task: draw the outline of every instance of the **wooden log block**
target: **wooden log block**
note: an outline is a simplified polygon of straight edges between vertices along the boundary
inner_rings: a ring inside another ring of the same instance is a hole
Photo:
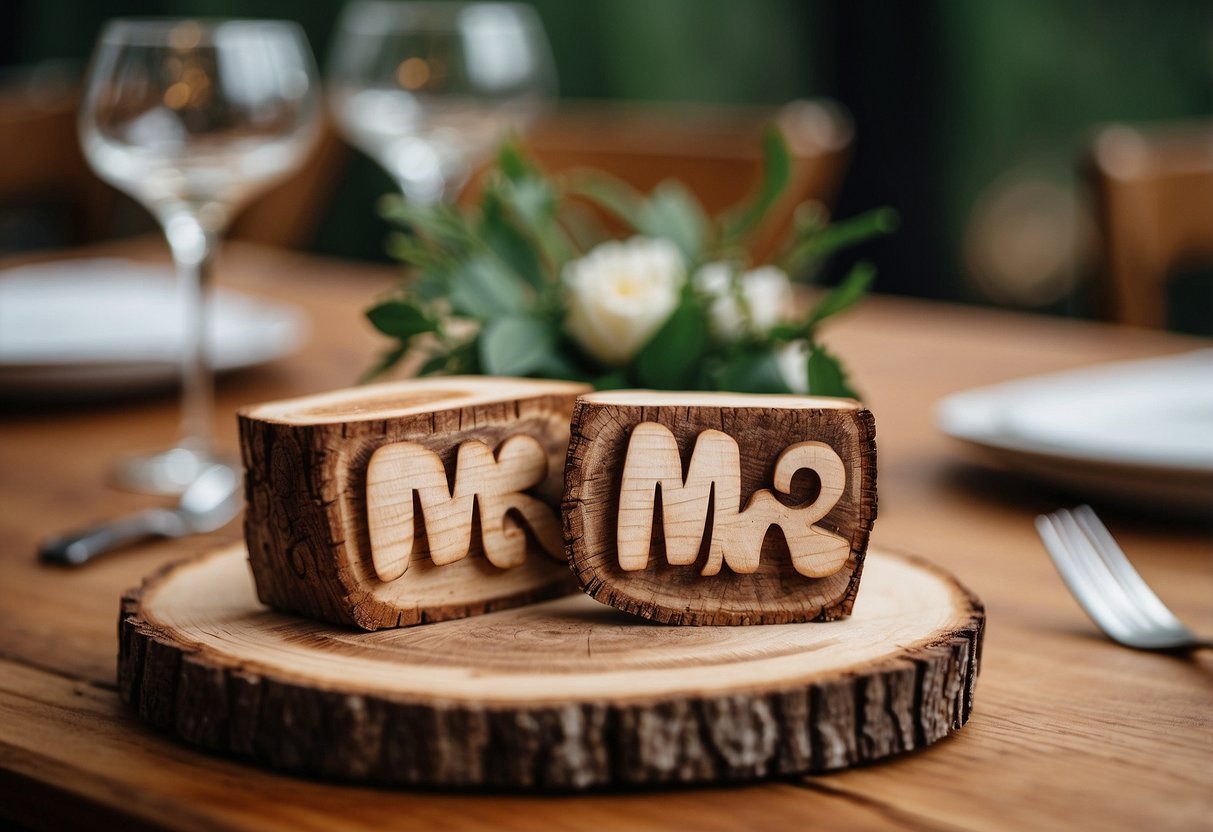
[[[833,620],[850,614],[876,509],[874,421],[870,412],[851,400],[785,396],[617,391],[582,395],[575,406],[566,474],[564,533],[570,563],[583,590],[601,602],[656,621],[677,624],[754,624]]]
[[[369,630],[456,618],[565,594],[574,588],[563,555],[558,514],[570,415],[575,397],[587,386],[563,382],[478,377],[447,377],[375,385],[257,406],[243,410],[239,417],[247,501],[244,529],[260,600],[274,607]]]
[[[258,603],[246,568],[244,547],[236,543],[158,572],[125,598],[120,621],[119,693],[140,718],[205,749],[245,757],[285,771],[354,781],[433,786],[571,790],[620,785],[739,781],[826,771],[866,764],[924,747],[962,727],[970,717],[984,623],[982,604],[948,574],[922,560],[875,550],[868,557],[864,590],[851,616],[841,621],[766,627],[657,627],[576,594],[515,609],[409,629],[364,634],[275,612]]]

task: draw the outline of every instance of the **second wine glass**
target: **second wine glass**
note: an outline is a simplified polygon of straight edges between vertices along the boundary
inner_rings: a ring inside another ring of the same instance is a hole
[[[213,447],[213,379],[207,355],[207,307],[211,266],[218,242],[241,205],[301,165],[318,133],[319,119],[314,63],[302,31],[293,23],[278,21],[115,20],[101,33],[90,67],[80,119],[80,135],[85,154],[94,170],[104,179],[137,199],[154,214],[166,233],[184,296],[182,371],[183,417],[180,442],[174,449],[126,460],[118,469],[119,483],[137,490],[169,494],[182,492],[205,468],[223,459]]]
[[[525,129],[555,96],[555,75],[550,51],[539,20],[530,6],[509,3],[387,2],[383,0],[357,0],[349,4],[342,15],[330,66],[330,102],[336,121],[346,138],[378,162],[396,181],[408,200],[424,204],[452,198],[474,169],[508,131]]]

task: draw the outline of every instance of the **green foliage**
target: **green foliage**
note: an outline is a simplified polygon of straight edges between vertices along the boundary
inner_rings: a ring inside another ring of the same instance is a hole
[[[677,244],[689,263],[696,263],[701,256],[709,231],[709,222],[701,206],[692,194],[679,181],[667,180],[658,185],[637,211],[636,228],[644,236],[669,239]]]
[[[366,313],[368,318],[375,328],[387,335],[402,341],[407,341],[417,335],[436,330],[436,324],[422,310],[410,303],[403,301],[386,301],[375,306]]]
[[[529,375],[547,364],[555,348],[554,334],[542,321],[535,318],[522,316],[496,318],[486,323],[478,339],[478,346],[481,364],[487,373],[495,375],[522,376]]]
[[[715,387],[720,390],[747,393],[779,394],[792,392],[782,373],[774,351],[768,346],[751,346],[741,351],[731,360],[722,366],[715,379]]]
[[[862,261],[853,267],[841,283],[821,301],[813,307],[807,323],[811,327],[828,317],[844,311],[858,303],[868,291],[875,278],[876,270],[872,264],[866,261]]]
[[[771,125],[763,136],[763,177],[758,191],[748,200],[728,213],[725,218],[722,236],[724,243],[731,244],[739,241],[748,233],[760,225],[767,213],[783,193],[791,179],[791,156],[785,140],[777,128]]]
[[[697,387],[695,382],[701,371],[701,363],[709,344],[709,337],[707,321],[699,305],[689,293],[684,293],[682,301],[662,326],[640,350],[635,359],[635,374],[640,385],[654,389],[675,390]]]
[[[738,275],[750,266],[744,244],[782,197],[791,178],[792,160],[782,136],[773,127],[763,137],[763,178],[758,188],[739,204],[712,218],[683,184],[669,179],[646,195],[600,172],[583,171],[559,178],[548,178],[512,141],[501,146],[495,167],[483,178],[480,204],[466,209],[450,205],[413,205],[394,197],[383,199],[379,210],[402,229],[387,239],[388,251],[411,268],[398,293],[367,310],[368,320],[394,343],[367,373],[368,378],[384,373],[412,352],[422,353],[419,374],[470,373],[577,379],[591,382],[600,389],[642,386],[660,389],[710,389],[762,393],[789,393],[792,388],[777,355],[783,344],[804,341],[810,354],[804,370],[812,395],[854,395],[839,360],[822,347],[817,333],[823,321],[854,306],[869,291],[876,269],[862,261],[814,307],[764,328],[747,325],[742,332],[714,332],[710,310],[716,299],[687,279],[672,310],[622,367],[601,362],[567,325],[569,296],[561,280],[566,265],[605,237],[592,209],[623,222],[634,236],[668,239],[679,248],[689,277],[702,265],[719,261],[734,264]],[[789,240],[775,262],[791,272],[806,272],[835,252],[891,231],[898,224],[895,212],[882,208],[832,225],[819,205],[801,205]],[[739,277],[733,280],[729,297],[751,318]]]
[[[813,344],[807,364],[808,390],[811,395],[844,397],[859,399],[858,395],[850,385],[840,361],[825,348],[819,344]]]

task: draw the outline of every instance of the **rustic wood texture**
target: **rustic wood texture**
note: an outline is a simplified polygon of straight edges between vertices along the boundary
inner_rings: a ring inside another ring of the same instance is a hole
[[[205,538],[153,542],[68,572],[38,564],[34,543],[49,532],[147,507],[148,497],[107,489],[105,474],[116,453],[166,446],[174,440],[179,416],[172,393],[88,408],[0,409],[0,584],[13,588],[0,606],[0,817],[33,829],[112,825],[199,830],[333,829],[382,830],[411,823],[435,830],[592,829],[735,831],[832,827],[881,830],[1205,829],[1213,810],[1213,654],[1186,659],[1125,650],[1100,637],[1058,578],[1031,525],[1035,514],[1073,503],[1076,498],[967,462],[968,450],[935,431],[931,407],[941,397],[959,390],[1102,361],[1150,357],[1209,346],[1209,341],[1153,331],[877,296],[831,325],[828,337],[880,422],[880,521],[872,542],[928,555],[980,595],[988,609],[977,709],[963,731],[922,754],[830,774],[737,786],[601,792],[562,796],[375,788],[287,776],[195,748],[140,723],[120,701],[115,684],[115,599],[159,566],[239,536],[236,526]],[[220,378],[220,447],[237,449],[235,408],[257,401],[294,396],[348,385],[383,345],[359,314],[373,297],[394,284],[394,270],[233,244],[222,251],[217,278],[227,286],[300,304],[314,322],[310,344],[290,359]],[[1127,515],[1104,505],[1100,512],[1137,567],[1170,607],[1198,631],[1213,633],[1213,544],[1207,524]],[[84,253],[168,262],[163,242],[152,239]]]
[[[270,606],[369,630],[457,618],[562,595],[570,590],[568,573],[557,546],[557,510],[572,402],[585,385],[545,381],[451,377],[374,385],[250,407],[240,412],[241,447],[246,473],[245,535],[260,599]],[[455,475],[454,493],[448,487],[448,471]],[[419,463],[422,478],[408,474]]]
[[[247,572],[245,547],[237,543],[169,568],[126,596],[120,617],[119,691],[142,719],[205,748],[245,756],[288,771],[353,780],[437,786],[480,786],[572,790],[611,785],[731,781],[841,769],[923,747],[962,727],[970,716],[985,614],[978,600],[946,574],[921,561],[884,553],[871,558],[868,592],[852,617],[843,622],[752,628],[658,628],[579,596],[422,628],[359,634],[274,612],[258,604]]]
[[[782,396],[620,391],[582,395],[575,406],[567,465],[563,518],[568,559],[584,592],[604,603],[661,623],[700,625],[775,624],[834,620],[849,615],[859,586],[867,543],[876,513],[875,425],[870,412],[851,400]],[[798,484],[795,475],[804,467],[814,467],[815,475]]]
[[[366,493],[369,535],[375,576],[385,582],[400,579],[419,550],[414,527],[420,522],[425,533],[429,559],[437,567],[460,561],[469,555],[475,542],[474,524],[478,523],[484,556],[494,566],[504,570],[524,565],[533,541],[550,557],[564,559],[559,520],[551,506],[523,492],[541,486],[548,475],[548,454],[536,438],[521,434],[508,437],[497,452],[478,439],[462,443],[457,448],[453,485],[448,483],[448,474],[440,456],[417,443],[395,443],[378,448],[368,461]],[[420,506],[420,517],[414,509],[415,498]]]

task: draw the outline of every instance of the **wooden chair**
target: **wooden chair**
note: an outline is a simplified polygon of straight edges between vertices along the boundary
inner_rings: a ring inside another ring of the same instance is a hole
[[[81,152],[76,132],[77,92],[71,85],[52,78],[41,81],[22,78],[0,86],[0,169],[0,213],[14,215],[26,211],[46,210],[67,243],[83,243],[100,239],[107,229],[114,193],[92,174]]]
[[[1170,125],[1146,130],[1118,124],[1101,129],[1095,137],[1085,168],[1092,188],[1101,232],[1102,264],[1093,285],[1097,312],[1107,320],[1141,326],[1166,327],[1168,318],[1166,285],[1177,271],[1194,265],[1213,264],[1213,122]]]
[[[526,143],[538,162],[552,174],[585,167],[602,170],[646,193],[664,179],[679,179],[694,192],[711,215],[741,200],[757,185],[761,176],[761,136],[768,123],[780,126],[794,157],[791,184],[755,238],[755,253],[759,258],[771,253],[791,224],[794,209],[807,199],[830,205],[844,173],[853,134],[851,119],[835,104],[825,101],[796,101],[779,108],[759,107],[584,102],[564,104],[527,134]],[[474,180],[463,197],[472,199],[476,191]]]
[[[290,248],[306,248],[315,239],[328,204],[341,177],[350,149],[339,137],[330,119],[325,117],[319,139],[311,154],[300,169],[266,193],[258,197],[238,214],[232,227],[230,238]]]
[[[114,235],[113,210],[119,201],[117,193],[93,174],[80,150],[76,125],[79,91],[73,84],[58,82],[42,84],[17,81],[0,86],[0,206],[0,212],[19,211],[48,205],[66,230],[64,242],[81,245]],[[349,151],[326,120],[318,144],[301,170],[253,201],[238,214],[229,237],[284,247],[303,248],[313,239]],[[136,230],[152,230],[152,223]]]

